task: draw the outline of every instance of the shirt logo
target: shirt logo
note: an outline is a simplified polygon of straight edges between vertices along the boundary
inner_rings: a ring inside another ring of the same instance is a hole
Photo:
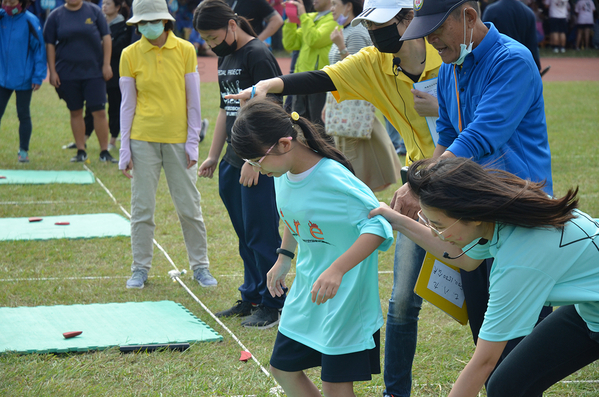
[[[294,228],[292,228],[285,218],[282,210],[279,210],[281,218],[284,222],[294,237],[296,236],[303,239],[303,241],[307,243],[318,243],[331,244],[327,241],[325,241],[324,233],[318,226],[318,225],[308,220],[308,225],[311,239],[304,239],[301,237],[299,228],[301,224],[299,220],[293,220]]]
[[[414,11],[418,11],[422,8],[424,0],[414,0],[413,5]]]
[[[90,19],[92,18],[87,18],[85,22],[85,24],[93,24],[92,20]]]

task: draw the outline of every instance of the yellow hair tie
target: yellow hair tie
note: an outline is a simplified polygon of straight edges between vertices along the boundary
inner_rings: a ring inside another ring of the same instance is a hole
[[[291,113],[291,117],[294,121],[298,121],[300,117],[298,113],[294,111],[294,112]]]

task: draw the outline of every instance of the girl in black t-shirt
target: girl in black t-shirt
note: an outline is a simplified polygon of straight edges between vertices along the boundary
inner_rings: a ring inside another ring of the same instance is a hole
[[[219,58],[218,70],[221,99],[212,142],[208,156],[198,169],[199,176],[211,178],[218,164],[219,168],[219,192],[239,239],[239,252],[244,264],[244,282],[239,288],[241,299],[231,308],[217,313],[217,317],[246,316],[241,324],[246,327],[267,328],[274,326],[279,322],[279,313],[286,296],[272,297],[267,288],[266,275],[277,259],[276,249],[280,247],[281,239],[278,231],[279,219],[276,208],[273,179],[257,172],[234,153],[229,145],[219,165],[218,160],[226,142],[230,143],[231,129],[236,118],[240,105],[238,100],[223,99],[225,95],[238,93],[264,79],[282,75],[278,62],[264,44],[256,36],[248,21],[235,13],[227,4],[220,0],[203,0],[194,13],[194,27]]]

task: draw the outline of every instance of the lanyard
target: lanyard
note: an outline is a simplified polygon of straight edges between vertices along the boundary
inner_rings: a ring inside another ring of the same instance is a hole
[[[457,101],[458,109],[458,119],[459,125],[458,123],[459,128],[459,132],[462,132],[462,125],[461,114],[460,99],[458,89],[457,77],[456,72],[456,65],[454,64],[453,70],[454,74],[455,88]]]

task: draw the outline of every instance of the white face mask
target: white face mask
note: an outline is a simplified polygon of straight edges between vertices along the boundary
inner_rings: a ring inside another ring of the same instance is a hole
[[[465,45],[467,32],[465,15],[466,13],[466,9],[464,9],[464,43],[460,44],[460,55],[458,59],[451,63],[458,65],[458,66],[463,64],[465,57],[472,52],[472,48],[473,42],[472,40],[473,36],[473,30],[472,28],[471,33],[470,42],[468,46]]]

